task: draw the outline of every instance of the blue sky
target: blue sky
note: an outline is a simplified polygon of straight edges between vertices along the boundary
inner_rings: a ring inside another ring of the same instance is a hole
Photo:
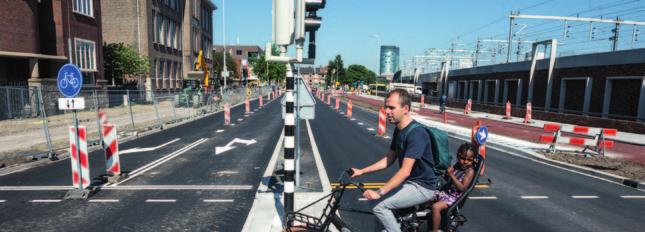
[[[581,17],[594,17],[599,16],[612,17],[611,12],[628,19],[645,15],[645,12],[628,14],[630,9],[644,7],[645,3],[635,0],[490,0],[483,1],[467,0],[440,1],[420,0],[328,0],[325,8],[319,11],[319,16],[323,16],[323,24],[318,33],[317,65],[325,65],[337,53],[341,54],[346,64],[362,64],[374,71],[377,64],[377,40],[371,35],[378,34],[382,45],[396,45],[400,47],[402,60],[414,55],[422,54],[425,49],[430,48],[447,49],[452,41],[465,44],[473,44],[477,37],[504,39],[507,35],[509,22],[508,15],[511,10],[522,10],[522,14],[556,15],[560,16],[575,15],[579,11]],[[225,0],[226,32],[226,44],[254,44],[263,47],[271,40],[271,0]],[[222,0],[211,0],[219,7],[214,15],[214,44],[222,44]],[[531,21],[527,30],[534,26],[538,26],[537,22]],[[553,33],[557,33],[557,23]],[[454,39],[459,36],[459,40]]]

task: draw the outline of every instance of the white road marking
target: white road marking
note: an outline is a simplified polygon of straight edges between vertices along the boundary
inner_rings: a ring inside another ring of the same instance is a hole
[[[100,188],[103,190],[252,190],[254,186],[250,185],[123,185],[121,186],[107,186]]]
[[[495,196],[469,196],[469,199],[476,200],[494,200],[498,198]]]
[[[624,196],[620,196],[621,198],[628,199],[645,199],[645,195],[640,195],[630,196],[626,196],[622,195]]]
[[[238,117],[237,121],[242,121],[245,119],[239,118]],[[248,115],[245,115],[245,117],[248,117]]]
[[[364,123],[363,122],[359,122],[356,124],[360,125],[364,125]]]
[[[233,123],[231,123],[230,126],[235,126],[235,124]]]
[[[367,198],[358,198],[358,201],[367,201]]]
[[[120,201],[117,199],[91,199],[87,202],[92,202],[109,203],[115,203]]]
[[[550,197],[546,196],[521,196],[522,199],[547,199]]]
[[[228,175],[237,174],[240,172],[234,171],[219,171],[215,173],[218,175]]]
[[[327,193],[331,192],[331,185],[325,168],[322,161],[317,145],[316,141],[311,129],[310,125],[309,120],[306,120],[307,131],[309,136],[310,144],[312,148],[314,158],[316,166],[318,171],[318,175],[320,178],[321,183],[323,187],[323,192]]]
[[[172,203],[176,202],[176,199],[147,199],[146,202],[151,203]]]
[[[2,203],[6,202],[6,200],[0,200],[0,203]]]
[[[572,198],[577,199],[596,199],[600,197],[591,195],[587,196],[574,196],[576,195],[572,196]]]
[[[137,148],[128,149],[118,152],[121,154],[133,153],[142,152],[146,152],[153,151],[168,145],[180,140],[180,138],[175,138],[175,139],[155,147],[141,148],[137,147]]]
[[[221,133],[225,131],[221,129],[219,130],[217,130],[216,133]]]
[[[0,186],[0,191],[34,191],[53,190],[69,190],[74,189],[74,186]]]
[[[258,188],[258,192],[267,192],[268,190],[268,185],[275,167],[275,163],[276,163],[281,150],[284,138],[284,129],[283,129],[277,142],[273,152],[270,160],[264,173],[261,181]],[[250,217],[247,217],[248,221]]]
[[[371,127],[366,130],[370,131],[374,131],[374,128],[371,128]]]
[[[354,121],[357,119],[352,118],[349,120]]]
[[[63,201],[59,199],[37,199],[35,200],[31,200],[28,202],[37,203],[55,203]]]
[[[234,199],[204,199],[203,202],[208,203],[217,203],[221,202],[230,203],[234,202]]]
[[[178,156],[195,147],[208,140],[207,138],[202,138],[174,152],[154,161],[137,169],[136,169],[129,173],[129,177],[124,180],[112,185],[112,186],[116,186],[125,182],[145,172],[166,162]]]
[[[382,138],[388,139],[392,137],[386,135],[387,136],[385,136]]]

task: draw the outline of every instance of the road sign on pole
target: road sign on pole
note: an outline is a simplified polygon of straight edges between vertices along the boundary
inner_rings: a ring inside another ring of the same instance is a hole
[[[57,77],[57,85],[59,90],[63,96],[70,98],[76,97],[79,93],[82,87],[83,82],[82,74],[76,65],[72,64],[64,64],[59,71]]]
[[[59,110],[81,110],[85,108],[85,103],[84,98],[80,97],[82,98],[58,98],[58,102]]]
[[[481,145],[485,144],[487,140],[488,136],[488,128],[484,126],[481,126],[477,131],[475,135],[475,138],[478,144]]]

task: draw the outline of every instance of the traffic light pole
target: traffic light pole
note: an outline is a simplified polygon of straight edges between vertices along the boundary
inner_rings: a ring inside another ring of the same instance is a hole
[[[294,104],[293,100],[294,80],[291,63],[286,64],[287,69],[286,78],[286,91],[285,95],[286,99],[286,103],[284,123],[284,166],[285,175],[284,186],[284,207],[286,212],[294,212],[294,195],[295,183],[294,185],[295,157],[295,120],[297,120],[294,114]]]

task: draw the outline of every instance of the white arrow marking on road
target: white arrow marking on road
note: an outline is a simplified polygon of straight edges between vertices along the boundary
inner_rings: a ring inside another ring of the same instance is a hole
[[[256,143],[257,142],[255,139],[249,140],[247,140],[236,138],[224,146],[222,147],[216,147],[215,150],[215,155],[217,155],[227,151],[236,148],[233,146],[231,146],[235,143],[240,143],[245,144],[248,146]]]
[[[218,133],[224,132],[224,130],[220,130],[222,129],[218,130],[215,132]]]
[[[135,153],[140,152],[144,152],[153,151],[173,143],[181,139],[179,138],[177,138],[168,142],[155,147],[144,148],[140,148],[138,147],[121,151],[120,154]]]

